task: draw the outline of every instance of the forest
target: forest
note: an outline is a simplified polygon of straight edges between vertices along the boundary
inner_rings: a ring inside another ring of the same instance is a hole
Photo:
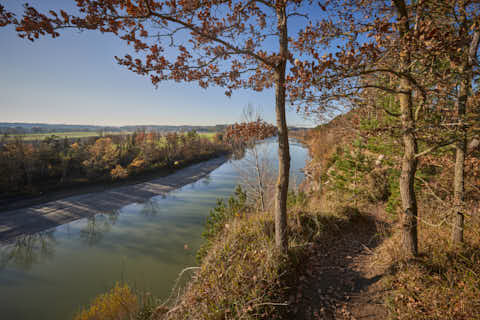
[[[26,142],[19,137],[2,141],[0,149],[0,188],[3,200],[11,200],[13,196],[37,195],[40,193],[68,186],[76,186],[96,182],[107,182],[125,179],[160,170],[164,172],[229,152],[229,147],[218,138],[222,135],[217,135],[210,139],[199,135],[194,131],[186,133],[163,133],[139,131],[129,135],[114,135],[94,138],[74,139],[61,139],[54,136],[46,138],[39,142]]]

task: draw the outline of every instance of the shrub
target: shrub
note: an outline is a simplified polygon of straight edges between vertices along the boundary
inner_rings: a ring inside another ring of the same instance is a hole
[[[138,311],[138,298],[127,285],[121,285],[117,283],[109,292],[98,296],[91,304],[90,306],[84,309],[75,316],[73,320],[118,320],[127,319]]]
[[[228,199],[226,204],[222,199],[218,199],[215,207],[211,209],[205,225],[205,230],[202,234],[202,236],[205,240],[204,244],[199,249],[196,256],[199,262],[205,257],[212,244],[213,239],[225,228],[226,222],[235,216],[245,212],[246,206],[246,199],[247,201],[246,192],[238,185],[233,195]]]
[[[267,213],[257,213],[230,218],[215,238],[210,241],[208,249],[202,259],[201,267],[186,289],[179,303],[167,317],[171,319],[274,319],[279,308],[285,308],[283,294],[286,288],[281,283],[286,270],[292,270],[288,267],[289,259],[276,253],[274,240],[272,236],[264,232],[264,225],[273,223],[271,215]]]
[[[117,179],[123,179],[127,177],[128,177],[128,170],[124,168],[120,165],[116,165],[116,167],[115,168],[111,170],[110,174],[112,178],[112,179],[116,180]]]

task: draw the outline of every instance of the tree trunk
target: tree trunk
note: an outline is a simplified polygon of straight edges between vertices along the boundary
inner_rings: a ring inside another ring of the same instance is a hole
[[[456,245],[463,243],[464,219],[463,205],[465,192],[464,189],[464,172],[467,143],[467,134],[464,119],[466,111],[466,106],[468,91],[468,75],[462,74],[467,71],[461,68],[460,73],[461,77],[461,81],[456,103],[456,107],[457,115],[460,126],[456,146],[456,157],[454,173],[454,206],[455,210],[454,219],[452,227],[452,243]]]
[[[409,80],[404,77],[401,77],[398,96],[401,112],[402,135],[404,151],[402,162],[402,169],[399,184],[403,211],[401,220],[402,226],[402,243],[405,253],[410,256],[416,256],[418,252],[417,215],[417,202],[414,187],[414,182],[417,165],[417,160],[415,156],[417,152],[417,142],[415,134],[415,122],[413,114],[412,88]],[[404,0],[394,0],[398,13],[398,19],[403,22],[399,24],[400,37],[404,38],[409,34],[409,20],[407,11]],[[405,74],[410,74],[410,69],[411,59],[409,49],[405,44],[400,53],[400,71]]]
[[[252,151],[254,155],[255,161],[255,166],[256,176],[257,182],[258,196],[260,199],[260,208],[263,213],[265,210],[265,185],[264,187],[265,166],[259,162],[259,157],[257,147],[254,143]]]
[[[464,220],[463,204],[465,195],[464,182],[464,174],[465,160],[467,149],[467,129],[464,122],[466,113],[467,101],[472,78],[472,66],[476,57],[480,39],[480,34],[477,30],[473,36],[470,44],[466,63],[463,68],[460,68],[459,73],[461,77],[461,80],[456,103],[457,116],[460,123],[459,134],[456,145],[456,157],[454,177],[454,200],[455,214],[452,229],[452,241],[455,246],[463,242]]]
[[[464,129],[462,131],[456,145],[456,155],[454,183],[454,201],[455,213],[454,222],[452,228],[452,242],[455,244],[459,244],[463,242],[464,218],[463,208],[464,194],[464,168],[466,149],[466,133]]]
[[[280,60],[275,70],[275,75],[276,121],[278,129],[278,140],[279,144],[278,151],[279,161],[275,200],[275,241],[277,249],[285,254],[288,248],[287,227],[287,199],[289,180],[290,158],[288,136],[288,130],[286,120],[285,103],[286,97],[285,78],[285,74],[288,51],[288,44],[285,5],[279,5],[276,10],[277,16],[277,27],[279,32]]]
[[[415,155],[417,152],[417,141],[414,133],[415,127],[415,123],[413,119],[412,100],[410,83],[405,79],[400,80],[400,90],[405,93],[399,94],[399,99],[401,111],[401,118],[403,133],[404,154],[402,161],[402,169],[400,179],[400,191],[403,211],[402,216],[402,236],[403,248],[407,254],[413,256],[417,255],[418,251],[417,220],[417,202],[414,187],[414,182],[417,165],[417,161]]]

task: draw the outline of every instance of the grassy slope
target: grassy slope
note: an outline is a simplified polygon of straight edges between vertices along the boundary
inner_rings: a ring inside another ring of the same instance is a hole
[[[373,119],[364,114],[352,112],[313,132],[309,139],[315,159],[322,164],[317,171],[317,176],[331,184],[323,189],[323,202],[331,206],[336,203],[348,202],[361,209],[374,205],[385,209],[384,215],[391,223],[392,232],[375,251],[372,264],[383,269],[384,273],[380,284],[387,293],[383,301],[389,312],[390,319],[480,319],[480,216],[478,210],[480,191],[477,186],[480,168],[478,165],[480,153],[474,153],[467,159],[466,180],[467,197],[465,204],[466,219],[465,244],[459,248],[452,247],[450,240],[451,230],[454,156],[450,148],[446,148],[421,159],[417,173],[416,189],[419,209],[419,257],[412,260],[404,259],[399,249],[400,237],[398,223],[400,201],[398,188],[399,162],[401,155],[401,142],[381,131],[372,130],[395,120],[387,117]],[[385,156],[380,165],[374,165],[380,154]],[[332,142],[339,134],[343,138],[337,143]],[[331,147],[326,147],[325,141],[332,141]]]

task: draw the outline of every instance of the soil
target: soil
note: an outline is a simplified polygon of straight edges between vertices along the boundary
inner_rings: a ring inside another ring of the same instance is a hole
[[[383,232],[388,229],[388,225],[376,216],[371,215],[363,216],[349,226],[341,228],[335,236],[315,243],[309,248],[310,252],[299,277],[299,285],[290,298],[290,305],[291,319],[329,319],[360,320],[387,319],[387,312],[382,303],[382,293],[379,281],[385,271],[375,264],[373,257],[373,250],[380,244]]]

